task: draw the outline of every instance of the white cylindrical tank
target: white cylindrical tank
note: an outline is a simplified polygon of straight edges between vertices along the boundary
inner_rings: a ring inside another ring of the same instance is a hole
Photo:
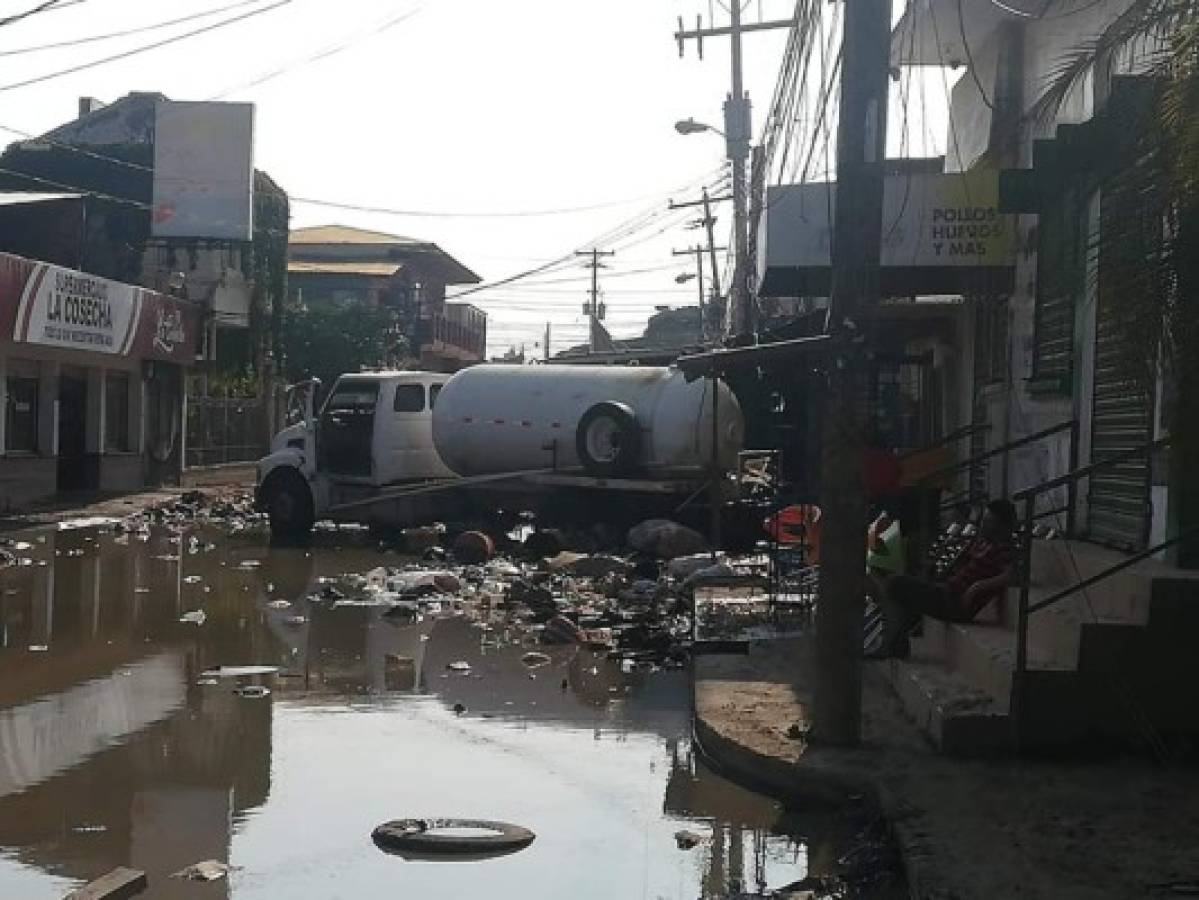
[[[550,468],[572,469],[583,465],[577,449],[580,422],[596,404],[617,405],[634,415],[640,434],[636,470],[643,474],[687,473],[710,467],[712,452],[712,381],[705,378],[689,383],[677,369],[662,367],[628,367],[575,365],[477,365],[455,374],[442,388],[433,410],[433,436],[437,451],[448,466],[461,476]],[[717,444],[719,461],[723,468],[734,468],[743,440],[744,419],[735,396],[722,382],[717,385]]]

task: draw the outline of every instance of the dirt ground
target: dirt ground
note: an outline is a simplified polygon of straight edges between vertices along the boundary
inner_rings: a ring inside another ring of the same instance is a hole
[[[804,674],[810,655],[805,641],[778,641],[753,646],[750,655],[698,657],[695,667],[696,731],[706,753],[729,770],[793,802],[824,793],[863,793],[875,796],[890,821],[907,868],[913,898],[1023,898],[1033,900],[1191,896],[1199,894],[1199,766],[1194,761],[1166,766],[1147,758],[1107,757],[1078,761],[964,760],[939,756],[907,718],[881,674],[867,665],[863,696],[863,745],[851,751],[806,746],[803,739],[787,735],[792,725],[804,722],[809,698],[793,684],[811,684]]]

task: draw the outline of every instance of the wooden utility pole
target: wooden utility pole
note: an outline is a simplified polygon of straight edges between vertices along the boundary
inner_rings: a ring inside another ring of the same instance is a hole
[[[697,245],[683,250],[672,250],[672,256],[689,256],[694,255],[696,264],[696,275],[698,290],[698,299],[700,314],[700,334],[702,339],[708,339],[708,318],[705,296],[704,270],[705,264],[705,255],[709,253],[709,248],[702,245]],[[711,298],[715,301],[717,297],[715,290]],[[724,250],[728,248],[721,247],[715,249]],[[713,283],[718,286],[718,281]],[[690,276],[679,276],[685,278]]]
[[[708,312],[711,322],[704,318],[703,323],[705,337],[710,331],[712,337],[719,338],[724,330],[723,305],[717,252],[726,251],[727,247],[717,247],[715,242],[714,227],[717,220],[711,210],[711,204],[731,199],[730,195],[712,198],[705,187],[699,201],[676,202],[672,201],[668,204],[671,210],[697,206],[702,206],[705,215],[697,222],[705,227],[707,240],[707,252],[709,256],[711,271],[711,297],[712,307]]]
[[[694,255],[697,267],[696,275],[698,290],[698,301],[700,313],[701,337],[706,336],[704,325],[706,321],[705,310],[704,283],[704,247],[697,246],[681,250],[672,250],[672,256],[690,256]],[[689,277],[684,275],[678,277],[681,279]]]
[[[599,258],[615,256],[614,251],[602,251],[596,248],[586,251],[576,251],[576,256],[589,257],[591,261],[584,265],[591,270],[591,287],[589,293],[589,302],[585,306],[584,311],[589,319],[589,352],[594,353],[596,349],[595,340],[598,324],[604,317],[603,310],[599,301],[599,291],[598,278],[599,270],[605,267]]]
[[[863,433],[868,414],[868,355],[872,313],[879,296],[879,270],[890,47],[891,0],[851,0],[845,4],[841,91],[837,144],[837,181],[832,249],[832,285],[826,330],[833,338],[823,419],[822,474],[822,553],[816,624],[816,664],[812,735],[817,742],[855,745],[861,738],[862,625],[865,587],[867,506],[863,480]]]

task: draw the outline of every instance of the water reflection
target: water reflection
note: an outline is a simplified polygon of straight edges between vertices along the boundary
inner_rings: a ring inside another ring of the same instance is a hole
[[[25,537],[21,565],[0,573],[0,896],[54,897],[121,864],[146,870],[154,897],[325,897],[403,893],[409,896],[620,896],[719,897],[784,884],[813,871],[831,871],[847,824],[827,821],[799,822],[772,803],[708,773],[691,755],[686,674],[627,672],[603,655],[569,648],[549,648],[550,662],[531,670],[498,625],[453,619],[396,620],[378,607],[306,602],[322,579],[393,562],[372,547],[331,538],[311,550],[269,550],[259,535],[226,536],[202,528],[140,536],[67,532]],[[508,818],[534,827],[540,837],[530,850],[493,863],[452,866],[401,862],[377,852],[368,835],[377,822],[406,815],[466,815]],[[231,681],[202,675],[218,666],[279,666],[266,698],[238,697]],[[198,887],[169,875],[205,858],[237,865],[229,880]],[[693,851],[677,850],[672,833],[683,826],[706,835]],[[204,610],[204,624],[186,624],[179,617]]]

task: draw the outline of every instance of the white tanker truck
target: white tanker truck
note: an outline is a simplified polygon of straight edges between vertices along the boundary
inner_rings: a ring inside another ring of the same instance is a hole
[[[543,511],[556,506],[578,511],[590,503],[617,501],[625,510],[667,511],[694,494],[710,479],[714,461],[724,472],[733,468],[742,445],[743,421],[738,402],[726,386],[706,379],[688,383],[677,369],[659,367],[535,366],[479,365],[450,376],[430,372],[387,371],[342,375],[317,414],[312,404],[318,382],[295,385],[289,393],[289,425],[274,438],[270,454],[258,463],[257,504],[269,513],[274,532],[293,535],[308,531],[317,519],[352,521],[383,527],[400,527],[500,508]]]

